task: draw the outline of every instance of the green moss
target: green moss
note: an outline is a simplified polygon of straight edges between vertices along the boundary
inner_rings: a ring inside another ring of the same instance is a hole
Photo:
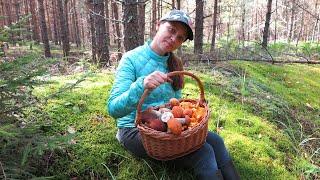
[[[307,158],[301,155],[304,151],[296,145],[302,140],[296,137],[300,129],[291,113],[292,107],[298,115],[314,123],[319,111],[319,96],[316,92],[320,85],[320,71],[318,66],[292,65],[279,66],[260,63],[236,62],[232,63],[234,72],[227,73],[218,69],[214,71],[191,71],[198,76],[204,84],[205,97],[209,104],[211,112],[209,124],[209,130],[216,131],[217,126],[243,179],[298,179],[301,174],[311,177],[316,171]],[[93,177],[105,179],[193,179],[191,171],[181,170],[164,163],[160,163],[149,160],[136,159],[121,146],[115,138],[116,130],[115,120],[108,115],[105,109],[105,103],[113,81],[113,74],[107,71],[102,72],[98,71],[87,76],[82,73],[65,76],[47,76],[49,84],[36,87],[34,94],[40,98],[44,98],[56,92],[62,91],[49,99],[44,110],[48,112],[49,118],[52,122],[46,131],[48,136],[56,134],[68,134],[68,128],[72,127],[75,131],[73,144],[59,153],[55,154],[56,158],[49,168],[48,173],[57,177],[79,177],[88,178]],[[187,78],[183,93],[184,98],[199,99],[199,88],[193,79]],[[82,78],[86,79],[71,89],[64,88]],[[314,109],[307,107],[306,102]]]

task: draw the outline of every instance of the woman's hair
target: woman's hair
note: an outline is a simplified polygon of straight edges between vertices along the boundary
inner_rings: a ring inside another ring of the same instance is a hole
[[[167,60],[168,68],[169,72],[178,71],[183,71],[183,64],[181,59],[176,56],[175,56],[173,52],[170,52],[170,55],[168,61]],[[182,75],[177,75],[170,78],[174,81],[171,84],[174,90],[176,91],[182,89],[184,84],[184,76]]]

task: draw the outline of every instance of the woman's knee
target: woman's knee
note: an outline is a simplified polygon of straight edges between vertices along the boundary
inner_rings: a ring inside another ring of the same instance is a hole
[[[219,167],[226,163],[227,162],[231,159],[228,151],[226,147],[222,138],[217,134],[210,132],[208,134],[207,140],[206,138],[208,144],[209,143],[212,147],[215,153],[217,162]]]
[[[141,137],[138,130],[135,128],[124,128],[120,130],[119,129],[117,136],[118,139],[123,146],[130,152],[134,155],[141,158],[147,157],[147,154],[142,143]]]
[[[196,166],[199,166],[203,168],[215,169],[217,168],[216,161],[215,153],[211,145],[207,143],[205,143],[200,149],[196,151],[194,155],[195,157],[193,163],[195,163]]]
[[[177,159],[173,160],[172,161],[177,165],[186,168],[196,168],[194,169],[208,168],[213,167],[210,165],[216,164],[215,161],[215,154],[212,147],[207,143],[205,143],[202,147],[195,151],[187,155]],[[209,166],[207,168],[205,164],[209,164]],[[203,166],[204,164],[204,168]]]
[[[213,153],[214,155],[214,152],[211,146],[209,145],[211,144],[205,143],[200,149],[199,147],[199,151],[198,149],[199,153],[204,154],[208,154],[208,155]]]
[[[224,146],[224,141],[222,137],[215,133],[209,131],[207,136],[206,141],[211,145],[215,147],[219,147],[223,146],[224,148],[225,144]]]

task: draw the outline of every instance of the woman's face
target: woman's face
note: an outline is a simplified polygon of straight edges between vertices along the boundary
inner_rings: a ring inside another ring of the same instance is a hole
[[[151,48],[160,55],[164,55],[169,52],[171,52],[175,50],[179,47],[180,47],[183,42],[187,39],[187,30],[185,26],[180,22],[161,22],[158,26],[158,30],[151,44]]]

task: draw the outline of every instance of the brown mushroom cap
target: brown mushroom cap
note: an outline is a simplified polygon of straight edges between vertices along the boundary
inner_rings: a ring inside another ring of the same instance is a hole
[[[163,132],[167,131],[165,124],[165,123],[158,119],[148,119],[145,123],[148,127],[158,131],[162,131]]]
[[[171,106],[172,107],[177,106],[181,105],[180,104],[179,100],[175,98],[171,98],[169,101],[169,102]]]
[[[192,109],[185,109],[184,108],[183,113],[186,117],[187,114],[189,117],[192,117],[193,112]]]
[[[176,119],[174,118],[170,118],[172,119],[169,119],[167,123],[168,127],[168,130],[169,128],[171,132],[176,135],[180,135],[182,132],[182,126],[180,122]]]
[[[183,110],[183,108],[179,106],[174,106],[171,111],[175,118],[179,118],[184,117]]]

